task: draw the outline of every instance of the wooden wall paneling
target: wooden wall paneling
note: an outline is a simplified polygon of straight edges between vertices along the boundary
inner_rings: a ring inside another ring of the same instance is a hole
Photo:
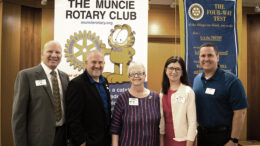
[[[4,1],[9,3],[12,4],[25,6],[37,8],[52,8],[53,10],[54,6],[54,0],[49,0],[47,1],[47,5],[41,5],[41,0],[4,0]]]
[[[33,31],[34,29],[33,37],[34,43],[33,41],[34,47],[30,49],[34,51],[33,58],[33,64],[30,64],[33,66],[38,65],[41,61],[41,27],[42,29],[41,25],[42,21],[41,22],[42,18],[42,9],[38,8],[34,8],[34,12],[33,10],[34,15],[33,20],[34,20],[33,23]]]
[[[237,59],[241,62],[238,63],[240,63],[238,67],[238,74],[240,79],[244,86],[247,95],[247,71],[244,70],[247,70],[247,32],[246,27],[247,29],[246,14],[245,10],[243,7],[242,14],[242,40],[241,38],[242,45],[238,47],[242,47],[240,49],[239,58]],[[247,115],[246,115],[243,126],[243,128],[240,135],[240,140],[246,140],[247,138]]]
[[[240,60],[239,73],[239,77],[241,80],[245,88],[247,95],[247,99],[251,99],[250,98],[248,95],[248,80],[247,76],[249,75],[248,70],[247,62],[248,60],[247,55],[248,57],[248,50],[247,43],[248,45],[247,38],[248,34],[247,29],[247,15],[250,14],[255,14],[254,9],[255,8],[249,7],[243,7],[242,10],[242,46],[239,59]],[[248,119],[247,114],[245,118],[244,124],[240,137],[241,140],[247,140],[248,126],[247,127],[248,123],[247,121]],[[249,104],[249,108],[250,110],[250,106]],[[250,57],[249,58],[250,60]]]
[[[167,5],[150,5],[149,10],[148,17],[149,15],[148,24],[148,35],[149,33],[148,39],[149,43],[148,44],[148,67],[147,65],[148,74],[147,78],[148,82],[148,88],[153,90],[159,92],[161,88],[162,73],[164,64],[167,59],[171,56],[176,55],[181,56],[180,39],[179,15],[178,8],[178,6],[176,10],[171,8]]]
[[[42,50],[44,45],[47,41],[55,39],[54,38],[54,9],[42,9],[42,20],[41,37],[41,49],[42,47]]]
[[[155,42],[160,43],[169,43],[176,44],[180,44],[180,36],[176,36],[172,35],[168,36],[169,35],[149,35],[148,38],[148,42],[157,43]]]
[[[151,35],[175,35],[173,36],[179,35],[180,32],[178,31],[180,30],[179,23],[179,16],[178,7],[177,7],[175,12],[175,9],[171,8],[167,5],[150,5],[149,9],[148,18],[149,23],[148,30],[148,34]],[[176,27],[176,31],[175,29]]]
[[[240,50],[238,61],[239,61],[238,71],[239,77],[243,84],[248,98],[247,90],[248,88],[248,83],[247,74],[248,76],[247,67],[247,51],[248,53],[247,44],[247,14],[253,12],[254,10],[253,8],[245,7],[243,7],[242,10],[242,38],[241,40],[242,44]],[[240,140],[247,140],[247,115],[246,115],[242,131],[241,130]]]
[[[3,3],[3,16],[2,21],[3,19],[2,28],[2,63],[3,61],[2,68],[2,80],[1,84],[2,90],[2,110],[1,108],[2,119],[6,119],[1,121],[2,140],[1,142],[2,146],[12,146],[13,144],[11,128],[11,115],[12,111],[13,93],[15,79],[17,74],[19,70],[20,42],[20,27],[21,21],[20,23],[21,10],[20,6],[7,3]]]
[[[1,103],[2,98],[1,93],[2,95],[1,89],[2,91],[2,85],[1,87],[2,80],[2,76],[1,78],[2,74],[2,69],[1,71],[2,67],[2,60],[1,62],[2,58],[2,13],[3,7],[2,8],[3,4],[3,3],[4,2],[0,1],[0,127],[1,129],[2,113],[2,109],[1,111],[2,105],[1,107],[2,101]],[[2,130],[0,130],[0,146],[1,146],[1,143],[2,139],[1,141],[2,135]]]
[[[165,43],[150,43],[149,41],[148,48],[148,68],[147,66],[148,73],[147,77],[148,83],[148,88],[155,91],[160,92],[161,86],[162,77],[163,69],[164,65],[166,61],[170,56],[177,55],[180,56],[181,53],[179,44]]]
[[[20,70],[34,66],[40,63],[41,49],[41,9],[22,6],[21,9],[21,34],[20,39],[21,37],[20,52]]]
[[[240,6],[238,6],[238,13],[242,13],[242,18],[239,17],[237,21],[238,29],[239,50],[238,61],[238,76],[241,81],[242,82],[246,92],[247,94],[247,71],[244,70],[247,70],[247,45],[246,47],[247,42],[247,38],[246,23],[245,18],[246,20],[246,13],[245,8],[243,8]],[[246,115],[244,122],[242,130],[240,136],[240,140],[246,140],[247,136],[247,117]],[[236,3],[240,4],[239,2]],[[243,29],[240,29],[241,28]]]
[[[243,32],[243,15],[242,4],[242,0],[237,0],[237,5],[238,3],[237,10],[238,16],[242,16],[237,18],[237,25],[238,31],[237,29],[239,50],[238,59],[238,75],[242,82],[246,89],[247,77],[247,72],[244,71],[247,70],[247,49],[242,47],[243,41],[243,39],[242,38],[244,33]]]
[[[249,103],[248,114],[248,123],[247,125],[248,133],[247,135],[249,140],[260,140],[260,124],[259,126],[260,120],[260,116],[259,118],[260,112],[259,108],[260,106],[260,97],[259,99],[260,91],[260,79],[259,75],[260,73],[260,69],[259,64],[260,60],[259,55],[260,57],[260,49],[259,51],[260,45],[260,14],[255,14],[253,15],[248,15],[247,20],[247,29],[248,35],[247,39],[248,45],[248,58],[250,58],[247,63],[248,69],[247,68],[248,74],[248,99]]]

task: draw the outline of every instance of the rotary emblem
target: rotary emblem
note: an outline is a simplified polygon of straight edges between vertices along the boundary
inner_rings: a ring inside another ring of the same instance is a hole
[[[196,20],[200,20],[203,16],[204,15],[204,11],[203,7],[199,4],[197,3],[193,3],[195,4],[192,4],[189,8],[188,12],[191,19]]]
[[[65,53],[65,57],[70,64],[70,66],[72,66],[79,71],[84,70],[85,68],[86,54],[88,51],[96,49],[101,51],[103,52],[106,48],[105,44],[103,43],[95,33],[91,33],[91,31],[85,31],[83,32],[79,31],[79,33],[74,33],[74,35],[72,35],[71,34],[70,39],[67,40],[67,44],[65,44],[65,50],[64,48]]]

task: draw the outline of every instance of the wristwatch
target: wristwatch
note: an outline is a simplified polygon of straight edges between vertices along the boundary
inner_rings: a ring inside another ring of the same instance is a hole
[[[234,143],[238,143],[238,139],[236,138],[234,138],[230,137],[230,140]]]

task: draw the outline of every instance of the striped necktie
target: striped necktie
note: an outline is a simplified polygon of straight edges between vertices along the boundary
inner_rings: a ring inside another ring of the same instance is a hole
[[[54,100],[55,110],[56,120],[57,122],[61,120],[61,113],[62,115],[61,108],[61,103],[60,94],[58,82],[57,77],[57,73],[54,71],[53,71],[49,74],[51,74],[52,86],[53,90],[53,94]]]

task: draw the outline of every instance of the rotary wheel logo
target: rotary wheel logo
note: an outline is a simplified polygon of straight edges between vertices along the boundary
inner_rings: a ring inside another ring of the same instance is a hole
[[[96,49],[101,51],[101,50],[105,49],[105,44],[100,40],[98,35],[97,37],[95,33],[91,33],[91,31],[86,32],[85,30],[83,33],[80,30],[79,33],[74,33],[74,37],[72,34],[70,37],[71,38],[67,40],[67,44],[65,46],[65,58],[67,58],[67,62],[70,62],[70,66],[74,66],[74,69],[78,69],[78,71],[84,70],[85,68],[86,54],[88,51]]]
[[[203,7],[199,4],[197,3],[193,3],[195,4],[192,4],[189,8],[188,12],[191,19],[196,20],[200,20],[203,16],[204,15],[204,11]]]

